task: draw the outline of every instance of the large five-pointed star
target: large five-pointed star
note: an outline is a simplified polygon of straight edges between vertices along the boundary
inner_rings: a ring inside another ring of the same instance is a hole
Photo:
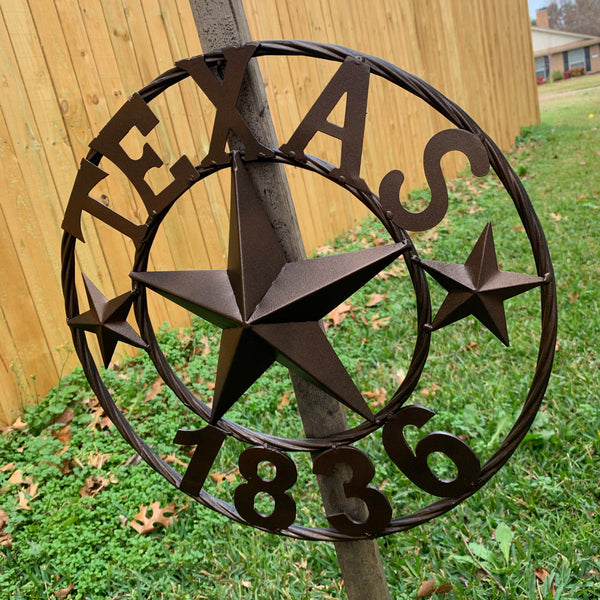
[[[128,292],[108,301],[84,273],[83,278],[90,309],[86,312],[68,319],[68,326],[89,331],[97,335],[100,350],[104,365],[108,368],[118,340],[137,347],[144,348],[148,345],[126,321],[129,312],[132,304],[132,294]]]
[[[491,223],[488,222],[464,265],[427,260],[421,260],[420,264],[429,273],[449,292],[441,306],[432,324],[432,329],[437,329],[471,315],[475,317],[505,344],[509,345],[508,333],[503,301],[540,285],[544,282],[545,278],[499,270],[497,260]]]
[[[318,321],[372,278],[407,249],[407,244],[399,243],[343,254],[287,263],[275,233],[261,204],[242,160],[235,153],[232,166],[231,207],[228,262],[227,270],[133,272],[130,277],[223,329],[221,340],[210,423],[216,423],[275,360],[298,373],[368,420],[372,420],[373,416],[365,401],[321,329]]]

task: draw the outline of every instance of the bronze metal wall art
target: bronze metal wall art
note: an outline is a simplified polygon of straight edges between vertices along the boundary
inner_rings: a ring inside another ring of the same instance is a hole
[[[297,41],[249,43],[184,60],[132,96],[90,144],[90,153],[81,162],[63,223],[63,286],[67,317],[80,361],[100,402],[123,436],[152,468],[190,497],[240,523],[297,538],[335,541],[381,536],[405,530],[439,516],[476,492],[504,465],[528,431],[540,405],[550,374],[556,338],[556,300],[552,265],[543,232],[525,190],[499,149],[466,113],[425,82],[380,59],[335,46]],[[473,315],[504,344],[509,344],[504,300],[536,288],[540,298],[541,325],[537,365],[518,419],[492,456],[483,465],[468,443],[451,432],[430,432],[412,446],[405,438],[406,426],[422,428],[436,413],[410,400],[423,372],[434,331]],[[327,338],[318,321],[398,258],[406,263],[416,301],[417,335],[406,377],[384,406],[374,413]],[[335,182],[367,207],[389,232],[389,243],[358,251],[288,263],[247,172],[247,165],[272,162],[303,168]],[[423,259],[408,232],[428,230],[441,222],[450,207],[440,163],[442,157],[453,149],[465,153],[477,177],[493,169],[511,198],[529,241],[538,273],[528,274],[499,270],[491,224],[487,225],[474,246],[465,249],[463,265]],[[394,169],[382,178],[376,195],[360,173],[370,79],[377,76],[419,97],[455,126],[435,134],[425,149],[424,168],[432,193],[430,202],[421,212],[410,212],[399,199],[404,173]],[[196,446],[183,475],[157,455],[132,428],[104,383],[89,349],[85,331],[96,335],[104,365],[108,367],[117,342],[133,345],[149,355],[161,377],[179,400],[206,425],[197,429],[174,428],[173,445]],[[253,56],[305,56],[341,64],[291,136],[277,148],[268,148],[254,137],[237,108],[238,93],[248,63]],[[228,267],[222,270],[148,271],[149,252],[167,213],[185,191],[214,172],[228,168],[232,171]],[[249,387],[277,361],[328,393],[352,413],[360,424],[332,436],[289,438],[252,430],[226,418],[233,405],[243,402]],[[159,123],[150,101],[189,76],[216,108],[210,147],[197,167],[184,155],[172,164],[172,183],[155,192],[144,179],[148,171],[164,162],[148,143],[139,158],[130,157],[120,143],[133,127],[146,135]],[[148,294],[158,293],[222,329],[212,406],[201,401],[176,374],[157,343],[147,306]],[[80,221],[84,212],[131,239],[137,251],[131,269],[131,289],[110,300],[83,274],[90,309],[81,309],[75,283],[78,276],[77,245],[84,242]],[[342,513],[325,515],[331,527],[312,527],[296,523],[298,511],[295,489],[298,473],[297,453],[311,453],[314,474],[330,475],[337,465],[346,465],[350,474],[340,493],[359,500],[364,510],[361,518]],[[382,443],[387,459],[417,487],[436,498],[429,504],[406,515],[378,488],[373,460],[354,444],[378,430],[382,431]],[[125,174],[142,199],[148,218],[140,226],[92,196],[96,184],[108,176],[99,163],[109,160]],[[242,482],[235,487],[232,504],[205,492],[204,486],[222,446],[231,436],[245,445],[238,462]],[[310,140],[319,133],[338,139],[341,149],[337,166],[305,153]],[[455,464],[456,476],[443,480],[429,467],[428,457],[439,452]],[[426,272],[448,292],[433,319]],[[328,117],[343,96],[347,102],[342,126],[331,123]],[[263,514],[255,502],[258,495],[271,497],[273,509]],[[229,153],[226,143],[230,131],[240,140],[242,150]],[[265,479],[258,471],[266,462],[274,467],[274,476]],[[139,333],[126,322],[132,306]]]

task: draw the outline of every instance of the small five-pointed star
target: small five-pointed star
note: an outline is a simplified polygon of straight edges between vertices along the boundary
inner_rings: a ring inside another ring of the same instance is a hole
[[[293,370],[366,419],[372,421],[373,416],[367,404],[327,339],[318,321],[408,249],[407,243],[397,243],[349,253],[293,262],[286,261],[275,232],[261,204],[242,160],[236,153],[233,158],[232,173],[229,245],[227,270],[135,272],[130,275],[133,279],[223,329],[212,406],[211,423],[215,424],[275,360]]]
[[[464,265],[427,260],[420,260],[421,266],[429,273],[449,292],[441,306],[432,324],[432,329],[438,329],[470,315],[474,316],[506,345],[510,345],[503,301],[540,285],[545,281],[543,277],[498,270],[497,260],[491,223],[488,222]]]
[[[90,308],[87,312],[68,319],[68,326],[93,332],[97,337],[104,366],[108,368],[118,340],[136,347],[146,348],[147,344],[126,321],[132,302],[131,291],[123,294],[113,299],[109,300],[101,293],[85,274],[82,274]]]

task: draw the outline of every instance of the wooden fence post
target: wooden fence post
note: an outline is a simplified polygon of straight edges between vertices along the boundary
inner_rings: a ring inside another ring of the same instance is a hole
[[[248,164],[248,170],[278,236],[287,260],[299,260],[306,257],[284,169],[281,164],[271,163],[258,165]],[[335,542],[336,553],[349,600],[391,600],[376,540]],[[190,0],[193,15],[204,52],[241,44],[252,40],[241,0]],[[301,417],[306,435],[312,437],[325,436],[348,428],[342,405],[323,392],[300,378],[292,376],[295,391]],[[263,83],[256,61],[251,60],[241,94],[240,113],[255,136],[268,147],[279,147],[269,112]],[[337,479],[319,477],[319,484],[325,509],[329,514],[342,510],[356,519],[364,518],[362,505],[351,505],[339,492],[344,474],[342,469],[336,473]]]

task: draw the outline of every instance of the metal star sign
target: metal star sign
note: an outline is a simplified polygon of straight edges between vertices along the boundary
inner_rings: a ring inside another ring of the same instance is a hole
[[[245,166],[239,156],[235,154],[232,169],[230,238],[227,270],[148,272],[133,272],[131,278],[223,329],[212,408],[211,422],[215,424],[275,360],[295,371],[368,420],[374,420],[371,411],[329,342],[318,321],[408,249],[407,243],[397,243],[344,254],[287,263],[274,231],[254,189]]]
[[[474,316],[508,347],[509,341],[503,301],[540,285],[544,282],[545,278],[499,270],[497,260],[491,223],[488,222],[464,265],[427,260],[423,260],[419,263],[429,273],[449,292],[441,306],[432,324],[434,330],[464,318],[470,315]]]
[[[136,347],[143,348],[147,346],[145,342],[126,321],[132,304],[132,294],[128,292],[110,300],[104,296],[85,274],[83,274],[84,283],[90,307],[88,311],[67,320],[70,327],[82,329],[96,334],[104,366],[108,368],[117,343],[121,341]]]

